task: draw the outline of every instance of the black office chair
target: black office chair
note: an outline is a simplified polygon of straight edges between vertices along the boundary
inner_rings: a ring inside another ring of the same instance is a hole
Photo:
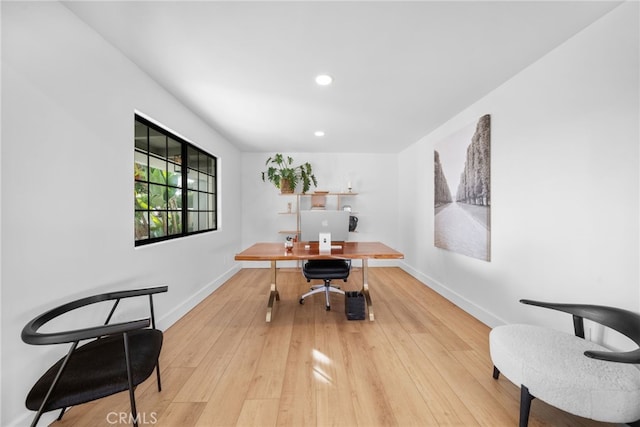
[[[304,299],[309,296],[318,293],[324,292],[326,299],[326,310],[330,311],[330,293],[332,292],[344,295],[346,293],[338,287],[330,285],[332,280],[340,280],[347,281],[351,267],[351,260],[326,259],[328,260],[308,260],[303,266],[303,273],[308,282],[315,279],[323,280],[325,284],[312,287],[310,292],[305,293],[299,300],[300,304],[304,304]]]
[[[58,421],[68,407],[91,401],[123,391],[128,389],[131,406],[131,419],[134,426],[138,426],[138,420],[134,390],[136,386],[144,381],[156,370],[158,391],[162,390],[158,360],[162,346],[163,336],[162,332],[156,329],[152,295],[158,293],[167,292],[168,286],[115,292],[92,296],[73,301],[48,311],[29,322],[22,331],[22,339],[25,343],[35,345],[45,345],[71,343],[71,347],[66,355],[45,372],[32,388],[26,399],[26,407],[37,412],[31,426],[35,426],[43,413],[62,408]],[[70,331],[43,333],[37,331],[46,323],[66,313],[95,303],[116,300],[104,325],[77,329]],[[148,295],[150,314],[148,318],[117,323],[109,324],[112,316],[121,299],[142,296]],[[78,347],[79,341],[91,340],[91,341]]]

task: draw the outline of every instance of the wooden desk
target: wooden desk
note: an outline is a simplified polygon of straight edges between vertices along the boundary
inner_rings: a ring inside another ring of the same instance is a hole
[[[291,261],[315,259],[362,259],[362,270],[363,286],[361,291],[365,297],[370,321],[374,321],[374,313],[369,292],[368,277],[368,259],[403,259],[403,254],[379,242],[344,242],[341,249],[333,249],[330,254],[326,253],[319,253],[318,243],[305,243],[301,242],[295,243],[292,251],[286,251],[283,243],[256,243],[235,256],[235,260],[242,261],[271,261],[271,273],[270,278],[271,286],[267,309],[266,321],[271,322],[273,304],[275,300],[279,300],[279,294],[277,288],[277,270],[276,265],[277,261]],[[309,245],[309,249],[305,249],[305,245]]]

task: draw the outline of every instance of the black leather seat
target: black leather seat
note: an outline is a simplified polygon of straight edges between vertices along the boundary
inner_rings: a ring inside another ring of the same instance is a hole
[[[304,304],[304,299],[309,296],[318,293],[324,292],[326,301],[326,310],[330,311],[330,293],[332,292],[344,295],[344,292],[338,287],[330,285],[332,280],[342,280],[346,282],[350,273],[351,264],[350,260],[329,259],[325,260],[308,260],[303,266],[303,273],[308,282],[315,279],[323,280],[325,284],[312,287],[310,291],[301,296],[299,303]]]
[[[147,379],[156,368],[157,374],[158,391],[162,390],[158,362],[163,340],[163,333],[155,328],[152,294],[168,291],[166,286],[152,288],[115,292],[93,296],[74,301],[53,309],[35,318],[25,326],[22,332],[22,340],[28,344],[45,345],[71,343],[71,347],[66,355],[45,372],[31,389],[26,400],[26,407],[37,412],[31,426],[35,426],[44,412],[62,409],[58,419],[62,418],[67,407],[91,401],[129,389],[132,425],[137,426],[137,414],[134,391],[135,387]],[[109,300],[116,300],[104,325],[60,332],[40,333],[38,329],[53,319],[81,307]],[[149,318],[119,323],[108,324],[120,300],[138,296],[148,296],[150,313]],[[85,344],[78,347],[79,341],[92,340]]]

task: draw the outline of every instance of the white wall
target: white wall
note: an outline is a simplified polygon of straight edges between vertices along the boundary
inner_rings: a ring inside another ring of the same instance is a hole
[[[358,195],[342,201],[351,205],[359,220],[356,234],[351,232],[349,239],[356,241],[381,241],[393,247],[398,243],[397,223],[398,211],[397,189],[398,185],[397,154],[303,153],[282,153],[293,157],[295,166],[308,161],[311,165],[318,182],[318,188],[311,187],[310,191],[321,190],[334,192],[347,191],[347,182],[351,182],[354,191]],[[281,196],[278,189],[270,183],[261,181],[261,172],[266,170],[265,161],[275,153],[242,153],[242,243],[243,249],[258,241],[284,241],[286,235],[278,234],[278,230],[287,229],[295,229],[295,216],[279,215],[278,212],[286,212],[288,202],[293,202],[295,208],[295,196]],[[257,262],[246,262],[243,266],[249,268],[266,266]],[[369,265],[381,264],[373,262]]]
[[[589,27],[401,153],[399,157],[400,182],[412,182],[416,185],[400,186],[400,247],[405,253],[407,270],[488,324],[529,320],[571,330],[571,318],[548,311],[518,304],[520,298],[613,305],[638,311],[640,307],[639,250],[639,48],[638,2],[627,2]],[[484,262],[435,248],[433,244],[433,151],[435,143],[487,113],[492,115],[492,261]]]
[[[159,326],[165,328],[221,283],[237,268],[232,256],[240,249],[240,153],[173,98],[58,2],[2,2],[2,274],[1,278],[2,350],[2,406],[1,425],[26,425],[34,413],[24,408],[24,400],[30,387],[47,366],[66,352],[66,348],[35,347],[24,344],[20,338],[21,329],[30,319],[47,309],[74,298],[110,290],[167,284],[170,292],[156,297]],[[134,249],[133,232],[133,123],[136,109],[163,123],[220,159],[222,174],[222,225],[219,231]]]

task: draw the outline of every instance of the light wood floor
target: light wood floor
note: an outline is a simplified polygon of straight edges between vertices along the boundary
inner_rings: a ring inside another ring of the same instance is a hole
[[[488,347],[488,328],[398,268],[371,268],[369,277],[376,321],[346,321],[342,296],[333,295],[331,312],[324,311],[324,296],[314,295],[301,306],[297,299],[309,288],[298,270],[280,271],[278,279],[281,300],[275,304],[273,323],[265,323],[269,273],[266,269],[245,269],[241,271],[165,332],[165,340],[160,361],[164,389],[158,393],[154,375],[136,389],[140,425],[181,427],[206,426],[426,426],[434,425],[483,426],[517,426],[520,390],[505,379],[493,380]],[[119,414],[129,410],[127,393],[120,394],[73,408],[54,427],[127,425],[119,422]],[[537,400],[533,401],[530,426],[602,426],[606,425],[568,415]],[[342,289],[357,290],[361,287],[361,272],[355,270]]]

